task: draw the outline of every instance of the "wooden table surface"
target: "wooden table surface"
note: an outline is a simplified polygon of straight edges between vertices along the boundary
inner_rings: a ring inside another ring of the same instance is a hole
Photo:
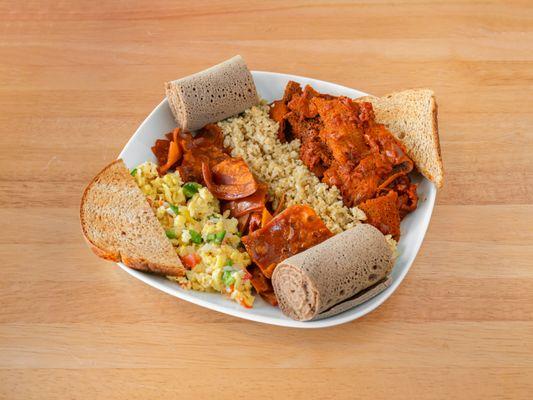
[[[249,2],[244,0],[215,2],[64,2],[2,2],[0,6],[0,260],[0,397],[8,399],[84,399],[205,398],[260,399],[285,398],[514,399],[532,398],[533,382],[533,10],[530,2],[456,1],[445,3],[414,1],[392,2]],[[163,83],[202,69],[240,53],[252,69],[299,74],[342,84],[378,95],[409,87],[430,87],[436,91],[446,182],[439,195],[426,239],[408,276],[391,298],[374,312],[354,322],[328,329],[296,330],[253,323],[200,308],[153,289],[92,254],[83,242],[78,220],[80,193],[92,176],[115,157],[144,118],[163,97]]]

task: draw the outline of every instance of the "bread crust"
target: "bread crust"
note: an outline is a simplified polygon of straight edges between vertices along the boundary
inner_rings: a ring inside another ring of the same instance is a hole
[[[157,263],[154,263],[144,259],[129,258],[126,256],[122,255],[121,260],[125,265],[133,269],[152,273],[160,275],[171,276],[184,276],[184,270],[182,274],[176,274],[176,267],[172,266],[169,266]]]
[[[113,252],[108,249],[104,249],[100,248],[91,240],[87,231],[85,220],[84,210],[83,206],[86,201],[89,190],[95,182],[97,178],[107,170],[116,164],[123,162],[121,159],[118,159],[105,166],[102,170],[98,172],[84,189],[81,200],[80,207],[79,215],[81,227],[84,238],[93,252],[99,257],[107,260],[116,262],[120,262],[120,253]]]
[[[114,253],[107,250],[102,249],[96,246],[88,237],[84,235],[85,239],[89,246],[92,251],[99,257],[106,260],[116,262],[121,262],[121,257],[120,253]]]
[[[433,105],[432,109],[433,113],[433,131],[434,141],[438,155],[438,159],[437,160],[441,174],[440,176],[434,177],[434,181],[437,187],[438,188],[442,188],[444,181],[444,173],[445,175],[444,169],[441,152],[440,140],[438,126],[438,105],[434,96],[432,94]]]

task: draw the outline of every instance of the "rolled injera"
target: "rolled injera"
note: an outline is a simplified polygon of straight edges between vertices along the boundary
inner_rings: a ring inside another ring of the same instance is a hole
[[[344,311],[374,296],[391,284],[387,277],[394,265],[393,252],[384,235],[376,228],[368,224],[359,224],[354,227],[279,263],[272,276],[273,287],[282,312],[290,318],[303,321],[328,317]]]
[[[172,112],[179,127],[184,130],[191,131],[199,129],[207,124],[216,122],[237,114],[258,103],[259,101],[254,82],[250,73],[242,57],[238,55],[222,63],[200,72],[177,80],[165,83],[166,93]]]

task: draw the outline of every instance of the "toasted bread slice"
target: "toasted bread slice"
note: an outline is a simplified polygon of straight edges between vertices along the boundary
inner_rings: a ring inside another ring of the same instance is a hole
[[[427,89],[413,89],[392,93],[380,98],[371,96],[360,97],[355,101],[364,101],[372,103],[377,122],[384,124],[405,146],[409,155],[415,163],[419,171],[439,188],[443,185],[444,174],[440,148],[437,119],[437,104],[432,90]]]
[[[86,188],[83,194],[80,209],[80,219],[83,233],[92,250],[99,256],[105,259],[123,263],[131,268],[165,275],[178,276],[184,276],[185,270],[181,261],[152,210],[144,195],[135,182],[122,160],[116,160],[103,169]]]

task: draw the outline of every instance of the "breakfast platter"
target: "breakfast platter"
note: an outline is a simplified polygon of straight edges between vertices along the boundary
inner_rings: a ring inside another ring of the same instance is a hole
[[[431,217],[438,187],[444,182],[438,137],[436,101],[429,89],[408,90],[378,98],[350,88],[305,77],[267,72],[249,72],[242,58],[236,57],[209,69],[166,84],[166,97],[144,120],[115,161],[101,171],[83,193],[80,214],[82,230],[90,247],[98,256],[117,262],[127,273],[164,292],[203,307],[253,321],[297,328],[321,328],[349,322],[375,309],[394,292],[408,272],[421,245]]]

